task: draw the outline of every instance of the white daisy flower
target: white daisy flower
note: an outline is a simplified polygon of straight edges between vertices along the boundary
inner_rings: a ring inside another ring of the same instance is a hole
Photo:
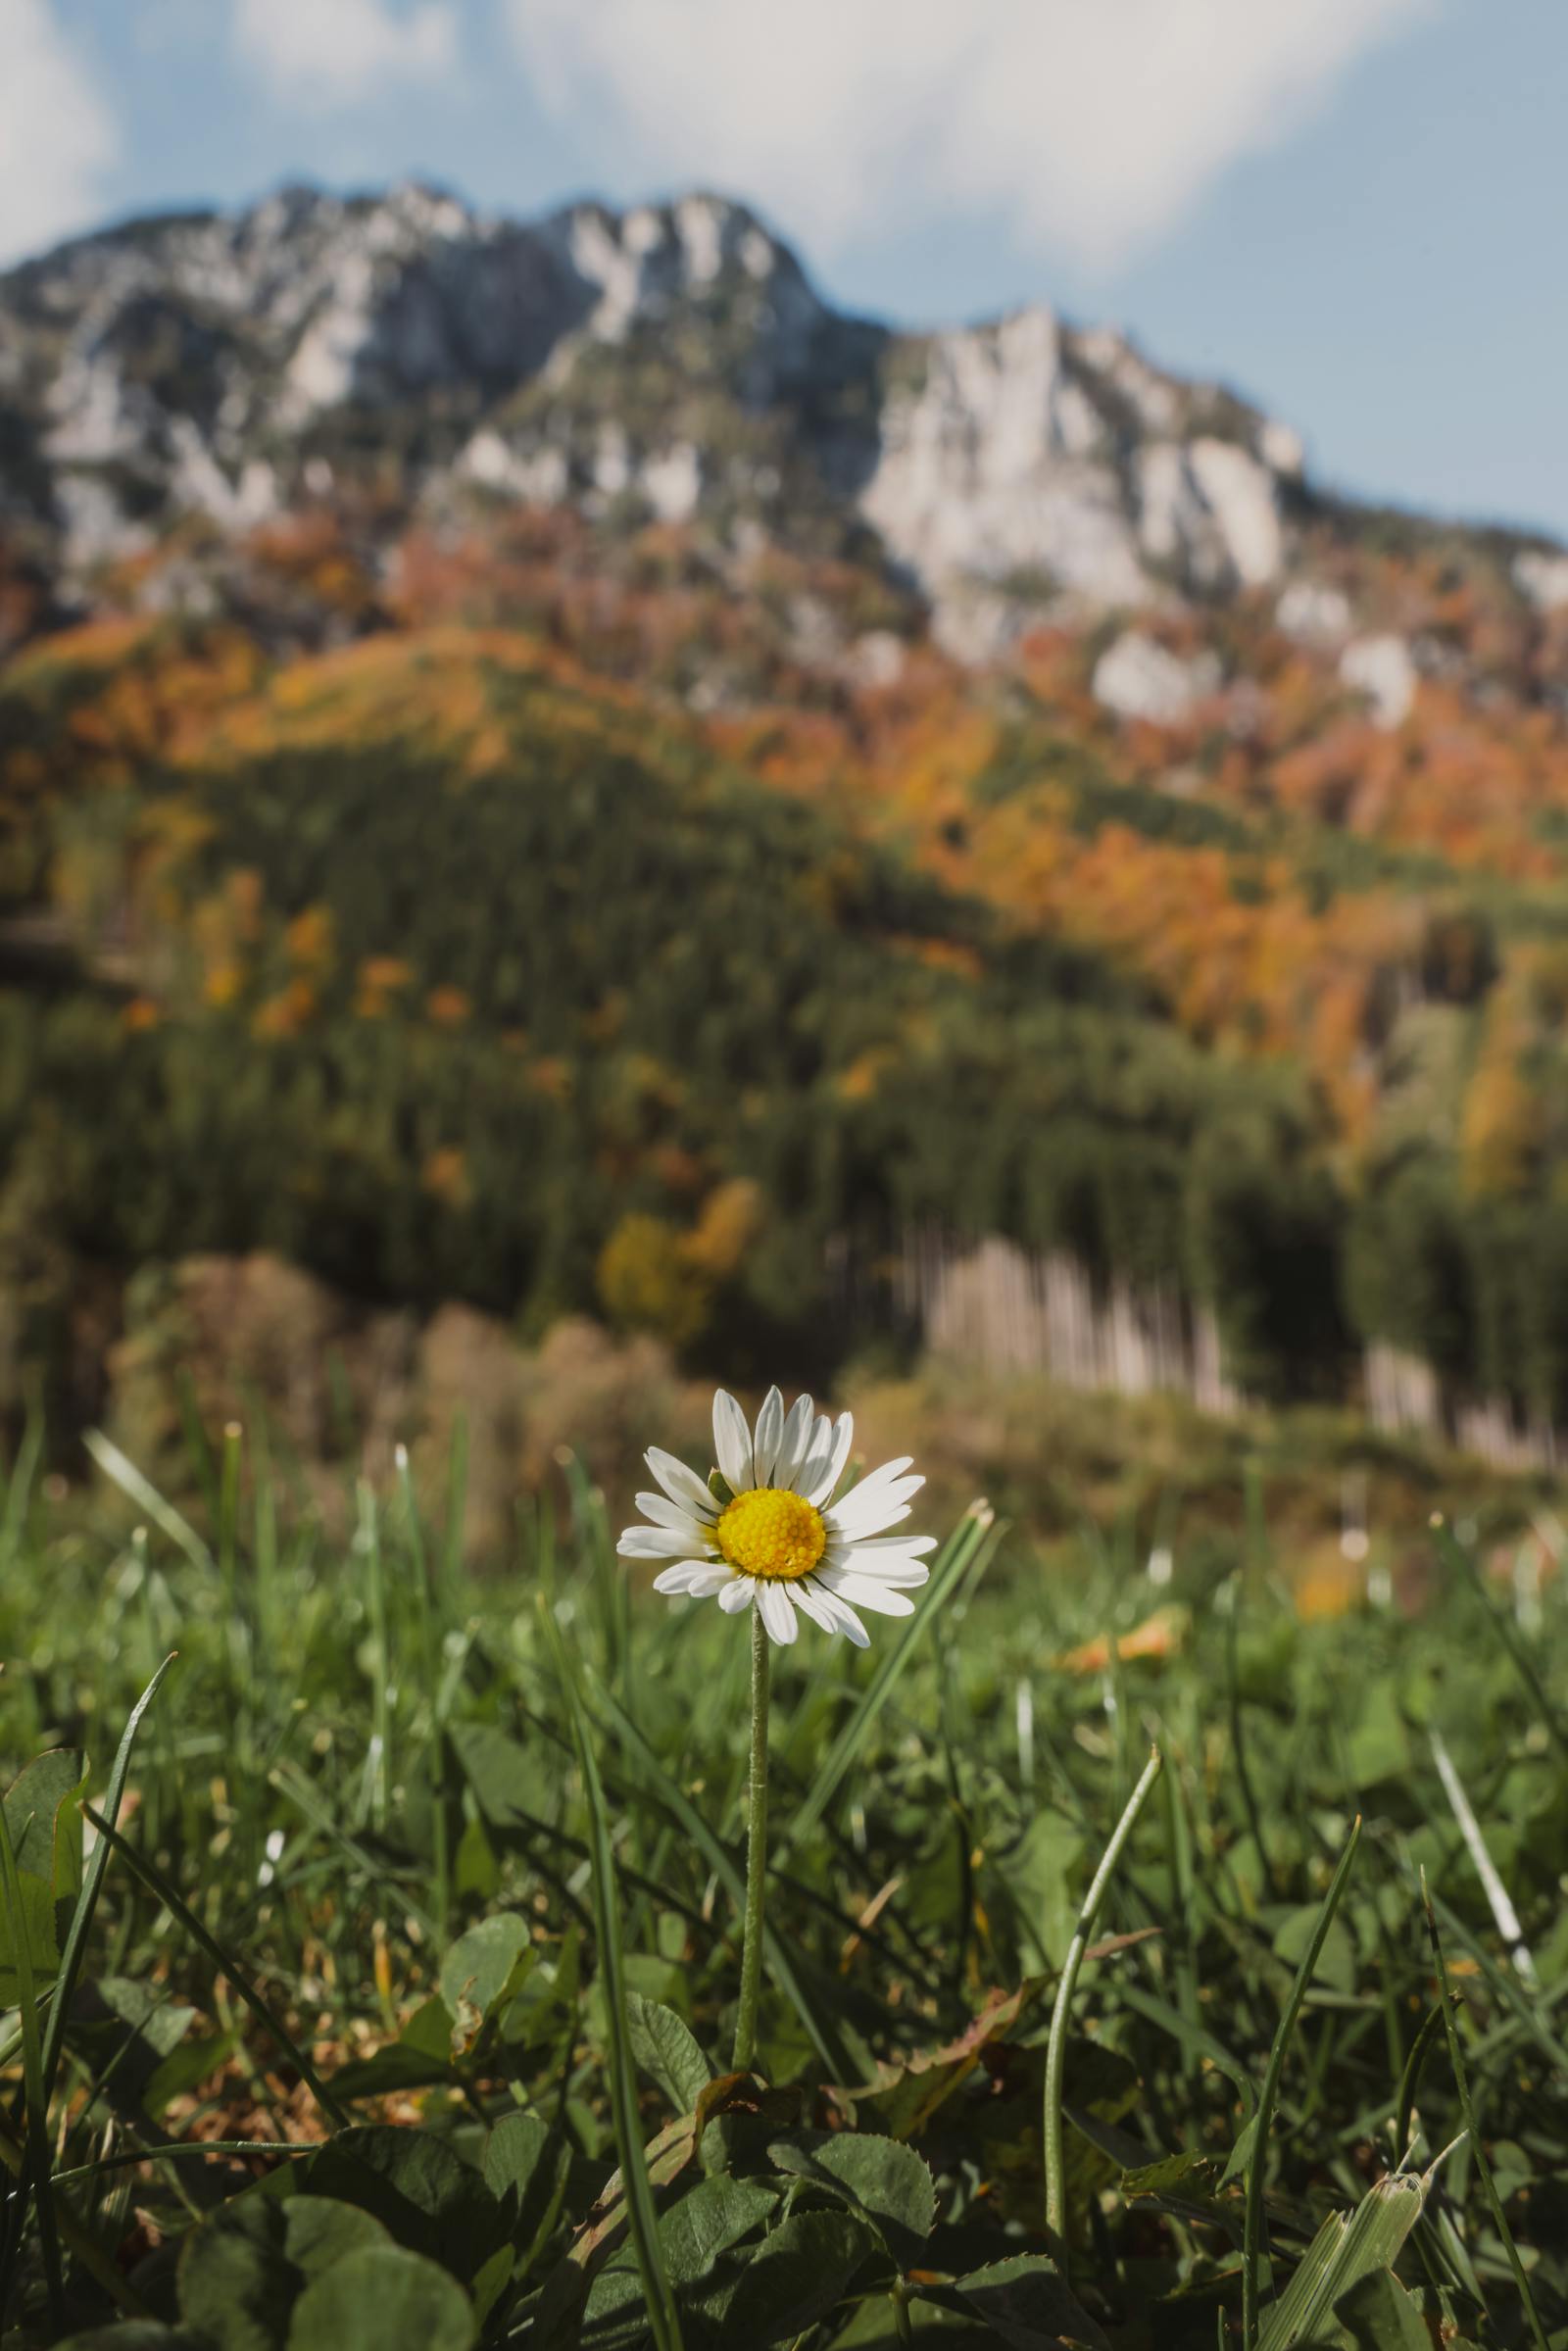
[[[654,1580],[659,1592],[715,1598],[729,1615],[755,1606],[773,1641],[790,1644],[798,1635],[798,1608],[829,1634],[844,1633],[858,1647],[869,1644],[858,1608],[896,1617],[913,1613],[908,1592],[926,1584],[935,1538],[888,1534],[910,1515],[910,1497],[924,1483],[905,1456],[879,1467],[834,1501],[853,1441],[853,1417],[814,1415],[811,1397],[803,1395],[787,1413],[778,1388],[769,1390],[753,1430],[736,1398],[721,1390],[714,1395],[713,1429],[720,1492],[717,1495],[681,1461],[655,1446],[645,1456],[662,1492],[636,1495],[645,1522],[623,1532],[617,1547],[621,1557],[671,1560]]]

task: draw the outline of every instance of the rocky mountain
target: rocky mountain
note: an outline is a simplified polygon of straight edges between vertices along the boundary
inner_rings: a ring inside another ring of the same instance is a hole
[[[572,508],[599,523],[692,525],[731,552],[764,543],[865,560],[927,602],[949,651],[985,656],[1039,611],[1174,605],[1287,584],[1355,516],[1313,493],[1297,433],[1221,389],[1163,373],[1117,332],[1077,328],[1041,306],[989,324],[906,334],[838,313],[816,293],[791,251],[744,207],[703,194],[618,213],[585,202],[531,223],[481,216],[448,194],[412,183],[368,199],[288,188],[242,212],[147,219],[86,237],[0,277],[0,521],[57,580],[79,584],[186,522],[236,535],[315,501],[347,502],[384,539],[416,517],[450,523],[499,504]],[[1135,655],[1107,684],[1159,717],[1194,688]],[[1568,600],[1568,557],[1520,542],[1518,589],[1538,605]],[[1351,637],[1354,617],[1308,578],[1296,614],[1305,632]],[[1384,653],[1365,690],[1398,704],[1398,656]]]
[[[751,1377],[754,1346],[814,1380],[866,1333],[1092,1386],[1359,1399],[1386,1429],[1449,1433],[1499,1460],[1561,1461],[1568,1429],[1568,556],[1545,540],[1356,507],[1312,482],[1294,434],[1226,392],[1160,372],[1121,337],[1032,309],[994,323],[915,335],[838,314],[753,214],[710,197],[514,223],[412,186],[358,201],[289,190],[242,214],[137,221],[82,240],[0,277],[0,1433],[42,1380],[67,1425],[99,1412],[105,1352],[171,1257],[274,1250],[355,1299],[434,1307],[453,1298],[535,1331],[568,1311],[666,1337],[723,1377]]]

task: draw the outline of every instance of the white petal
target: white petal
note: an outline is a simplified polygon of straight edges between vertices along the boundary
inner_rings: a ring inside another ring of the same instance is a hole
[[[858,1552],[875,1554],[897,1554],[901,1557],[918,1557],[937,1548],[938,1539],[933,1536],[917,1537],[888,1536],[858,1540],[856,1545]]]
[[[796,1581],[792,1589],[794,1603],[824,1631],[834,1637],[842,1629],[835,1613],[836,1604],[832,1596],[820,1588],[811,1577]]]
[[[701,1540],[693,1541],[695,1530],[688,1528],[632,1527],[623,1532],[616,1546],[619,1555],[628,1558],[687,1558],[702,1547]]]
[[[704,1597],[716,1591],[729,1579],[729,1571],[726,1565],[706,1560],[687,1560],[662,1570],[654,1580],[653,1590],[667,1594],[687,1592]]]
[[[774,1386],[769,1389],[758,1417],[754,1442],[754,1466],[758,1488],[770,1486],[784,1424],[784,1411],[781,1392]]]
[[[816,1417],[807,1448],[796,1474],[795,1487],[803,1495],[808,1495],[819,1479],[831,1452],[833,1442],[833,1425],[829,1415],[821,1414]]]
[[[854,1429],[853,1414],[846,1412],[840,1416],[825,1446],[825,1456],[816,1468],[808,1484],[803,1475],[801,1490],[808,1500],[820,1507],[832,1494],[843,1474],[853,1441]]]
[[[911,1516],[911,1505],[906,1501],[896,1506],[874,1509],[864,1517],[840,1517],[841,1505],[836,1505],[822,1514],[831,1540],[836,1539],[838,1548],[856,1544],[872,1538],[881,1530],[898,1525]]]
[[[715,1391],[712,1416],[715,1455],[720,1472],[736,1494],[750,1491],[756,1483],[751,1430],[745,1414],[737,1400],[725,1391]]]
[[[829,1523],[861,1540],[907,1517],[909,1499],[924,1484],[923,1478],[916,1476],[889,1484],[863,1494],[859,1488],[853,1489],[824,1514]]]
[[[680,1460],[659,1447],[650,1447],[644,1457],[659,1484],[673,1501],[691,1509],[707,1522],[716,1517],[717,1505],[704,1482]]]
[[[798,1623],[787,1584],[775,1579],[759,1579],[757,1589],[757,1603],[767,1631],[773,1641],[784,1645],[794,1642],[798,1634]]]
[[[819,1572],[819,1579],[836,1597],[880,1614],[899,1616],[913,1614],[914,1603],[902,1592],[872,1578],[855,1575],[846,1569],[835,1568]]]
[[[754,1597],[755,1580],[749,1577],[735,1577],[723,1586],[718,1594],[718,1604],[725,1613],[734,1614],[748,1606]]]
[[[671,1501],[661,1494],[640,1492],[635,1497],[636,1506],[644,1518],[656,1525],[691,1528],[694,1532],[694,1547],[699,1547],[712,1536],[712,1521],[701,1521],[686,1504]]]
[[[797,1475],[809,1444],[812,1427],[812,1398],[803,1395],[792,1407],[785,1420],[777,1457],[774,1464],[771,1482],[777,1488],[794,1490]]]
[[[864,1648],[869,1645],[869,1636],[859,1618],[846,1600],[826,1588],[819,1575],[814,1581],[815,1592],[832,1614],[837,1629],[845,1633],[855,1646]]]
[[[897,1509],[880,1509],[867,1519],[851,1519],[849,1526],[839,1526],[837,1508],[823,1511],[823,1523],[827,1528],[827,1541],[835,1551],[846,1551],[858,1543],[867,1543],[880,1526],[898,1526],[898,1521],[909,1517],[909,1504],[901,1501]]]
[[[917,1589],[929,1582],[930,1570],[924,1561],[880,1554],[867,1560],[863,1547],[853,1547],[832,1559],[831,1566],[890,1588]]]
[[[845,1502],[878,1494],[898,1481],[910,1469],[912,1456],[902,1456],[881,1465],[857,1482],[841,1499]]]

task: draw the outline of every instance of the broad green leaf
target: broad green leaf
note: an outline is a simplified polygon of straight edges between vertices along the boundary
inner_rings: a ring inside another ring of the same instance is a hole
[[[875,2240],[866,2225],[849,2212],[795,2212],[757,2248],[729,2257],[733,2283],[715,2279],[721,2290],[700,2303],[710,2327],[717,2326],[722,2343],[761,2347],[793,2339],[835,2307],[861,2267],[877,2258]]]
[[[935,2188],[928,2166],[912,2148],[892,2138],[846,2132],[835,2134],[800,2133],[771,2142],[767,2153],[778,2169],[815,2181],[847,2199],[873,2221],[902,2269],[915,2265],[935,2221]]]
[[[396,2244],[440,2263],[466,2286],[508,2238],[506,2214],[480,2173],[432,2132],[408,2127],[367,2126],[339,2133],[314,2159],[302,2188],[307,2195],[329,2195],[375,2215]]]
[[[720,2177],[702,2180],[661,2217],[660,2233],[668,2278],[677,2288],[691,2286],[710,2275],[718,2256],[767,2220],[778,2205],[777,2190],[760,2181]]]
[[[955,2290],[961,2304],[983,2319],[996,2335],[1015,2351],[1058,2351],[1061,2344],[1086,2347],[1086,2351],[1110,2351],[1106,2336],[1076,2300],[1054,2261],[1046,2256],[1023,2255],[1000,2261],[956,2281]]]
[[[180,2043],[197,2013],[193,2006],[166,1999],[155,1984],[124,1976],[100,1976],[82,1988],[81,2007],[72,2024],[72,2036],[92,2047],[99,2063],[108,2063],[111,2049],[116,2066],[123,2067],[128,2061],[119,2046],[127,2032],[134,2033],[154,2062],[162,2063]]]
[[[481,1819],[476,1813],[466,1825],[456,1850],[453,1862],[453,1888],[460,1901],[471,1897],[485,1904],[495,1898],[501,1883],[500,1865]]]
[[[161,2118],[175,2100],[185,2095],[224,2066],[240,2039],[236,2030],[213,2034],[186,2037],[157,2068],[147,2082],[144,2104],[148,2115]]]
[[[42,1880],[51,1887],[55,1902],[67,1911],[74,1906],[82,1882],[83,1827],[77,1799],[86,1787],[86,1759],[79,1749],[57,1749],[37,1757],[24,1768],[4,1798],[7,1825],[11,1829],[19,1870]],[[57,1922],[63,1937],[69,1918]]]
[[[1365,1790],[1383,1783],[1408,1782],[1411,1772],[1410,1741],[1398,1709],[1393,1702],[1367,1710],[1353,1727],[1347,1741],[1347,1765],[1351,1785]]]
[[[734,2293],[758,2248],[749,2248],[714,2280],[712,2272],[722,2256],[763,2223],[777,2206],[777,2192],[761,2182],[721,2178],[702,2181],[662,2216],[658,2232],[666,2275],[675,2292],[684,2327],[693,2343],[704,2340]],[[583,2339],[598,2351],[626,2351],[649,2338],[644,2292],[632,2246],[623,2243],[593,2278],[584,2314]]]
[[[37,1757],[24,1768],[3,1799],[16,1864],[15,1903],[19,1919],[14,1924],[11,1903],[0,1904],[0,2007],[15,2006],[22,1995],[15,1934],[24,1935],[33,1987],[39,1991],[55,1980],[82,1878],[82,1824],[78,1801],[86,1781],[84,1758],[78,1749],[58,1749]]]
[[[181,2249],[178,2270],[180,2318],[220,2351],[283,2351],[295,2304],[309,2279],[360,2246],[387,2243],[385,2232],[366,2212],[325,2199],[291,2198],[284,2202],[247,2194],[220,2209],[191,2233]]]
[[[514,2275],[525,2276],[556,2226],[564,2198],[569,2162],[569,2146],[537,2116],[518,2112],[503,2117],[490,2131],[483,2159],[483,2178],[500,2206],[515,2255]]]
[[[911,2338],[917,2343],[931,2345],[931,2351],[958,2351],[958,2346],[975,2345],[982,2351],[997,2351],[999,2337],[978,2319],[922,2298],[906,2303],[904,2314],[909,2328],[909,2336],[901,2336],[890,2294],[872,2293],[860,2302],[845,2327],[833,2335],[833,2351],[901,2351],[902,2344]]]
[[[678,2016],[686,2009],[689,1972],[682,1962],[658,1953],[633,1951],[626,1954],[624,1963],[626,1986],[644,1999],[662,2005]]]
[[[351,2252],[307,2287],[295,2307],[284,2351],[470,2351],[478,2328],[468,2297],[446,2272],[428,2259],[395,2246],[373,2246]]]
[[[1365,2277],[1334,2305],[1338,2339],[1353,2347],[1353,2351],[1432,2351],[1433,2337],[1416,2303],[1386,2269]]]
[[[1082,1868],[1086,1841],[1080,1832],[1054,1812],[1044,1807],[1035,1814],[1020,1840],[999,1859],[993,1875],[1000,1878],[1003,1897],[1015,1914],[1030,1967],[1049,1970],[1060,1965],[1070,1939],[1084,1889]]]
[[[59,1970],[60,1949],[56,1927],[56,1907],[49,1883],[33,1874],[17,1872],[14,1897],[35,1990],[51,1983]],[[22,1995],[18,1943],[10,1904],[0,1906],[0,2007],[17,2007]]]
[[[628,1989],[626,2005],[630,2048],[637,2065],[661,2087],[676,2115],[691,2113],[713,2072],[689,2028],[667,2007]]]
[[[1341,1916],[1331,1922],[1313,1970],[1312,1980],[1349,1996],[1354,1991],[1357,1978],[1357,1962],[1353,1941]],[[1279,1958],[1294,1968],[1299,1964],[1312,1940],[1320,1917],[1319,1905],[1308,1905],[1293,1911],[1276,1929],[1272,1947]]]
[[[594,2351],[645,2351],[652,2339],[647,2317],[644,2289],[633,2247],[625,2242],[601,2267],[590,2282],[582,2314],[582,2340],[592,2345]]]
[[[455,2057],[470,2049],[491,2018],[519,1989],[535,1959],[526,1923],[514,1912],[503,1912],[480,1921],[457,1940],[443,1960],[439,1978],[440,1993],[453,2019],[451,2051]]]
[[[497,1827],[533,1826],[532,1801],[538,1794],[538,1772],[524,1747],[489,1723],[459,1723],[452,1727],[451,1738],[483,1818]]]
[[[500,2024],[503,2042],[511,2050],[576,2037],[581,1992],[581,1962],[580,1935],[573,1925],[562,1940],[555,1963],[543,1959],[527,1977]]]
[[[987,2045],[1015,2038],[1020,2024],[1040,2002],[1042,1980],[1030,1979],[1013,1993],[993,1994],[979,2017],[954,2041],[933,2051],[919,2052],[881,2064],[854,2092],[857,2105],[870,2108],[890,2134],[904,2141],[917,2135],[973,2071]]]
[[[509,2322],[513,2334],[525,2342],[531,2351],[536,2343],[541,2351],[576,2351],[580,2341],[580,2322],[590,2281],[577,2262],[568,2257],[562,2260],[546,2273],[542,2280],[510,2314]]]

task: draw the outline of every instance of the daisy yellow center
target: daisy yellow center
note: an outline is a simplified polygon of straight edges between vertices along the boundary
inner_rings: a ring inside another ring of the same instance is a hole
[[[723,1556],[739,1573],[766,1579],[799,1579],[808,1574],[821,1561],[826,1545],[826,1529],[818,1510],[794,1492],[763,1488],[741,1494],[726,1506],[716,1524],[716,1539]]]

